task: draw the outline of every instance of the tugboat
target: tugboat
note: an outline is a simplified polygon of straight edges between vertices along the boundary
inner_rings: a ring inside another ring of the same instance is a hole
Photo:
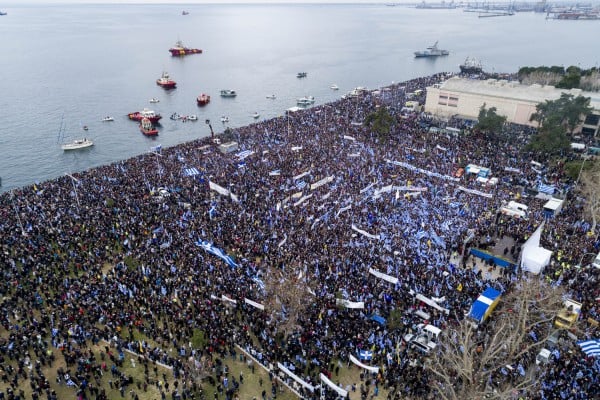
[[[173,47],[169,49],[169,53],[170,52],[172,56],[182,56],[192,54],[201,54],[202,50],[201,49],[189,48],[184,46],[182,42],[183,41],[178,40]]]
[[[450,55],[448,50],[441,50],[437,48],[437,46],[438,42],[436,41],[433,45],[425,49],[427,50],[414,52],[415,57],[419,58],[420,57],[434,57]]]
[[[197,97],[197,102],[198,106],[204,106],[210,102],[210,96],[203,93]]]
[[[140,121],[144,118],[145,118],[149,119],[152,123],[156,123],[163,117],[159,114],[157,114],[152,110],[150,110],[146,108],[145,108],[141,111],[130,113],[128,115],[129,119],[136,121]]]
[[[149,136],[156,136],[158,135],[158,131],[152,124],[151,120],[148,118],[143,118],[141,121],[140,126],[140,130],[144,135]]]
[[[172,80],[169,76],[168,72],[164,71],[159,79],[157,79],[156,84],[160,86],[165,89],[172,89],[176,87],[176,81]]]
[[[481,62],[480,61],[476,59],[471,57],[467,57],[464,62],[464,63],[459,66],[462,74],[478,74],[482,72],[483,71]]]

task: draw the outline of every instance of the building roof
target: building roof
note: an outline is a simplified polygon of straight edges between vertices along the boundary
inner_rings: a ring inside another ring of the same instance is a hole
[[[558,89],[553,86],[548,85],[544,86],[538,84],[526,85],[522,84],[517,81],[498,80],[494,79],[482,80],[467,79],[457,77],[453,77],[440,84],[439,89],[444,90],[480,95],[484,95],[536,103],[541,103],[547,100],[556,100],[564,93],[571,94],[576,97],[580,95],[586,97],[590,97],[590,106],[597,110],[600,110],[600,93],[594,92],[587,92],[580,89]]]

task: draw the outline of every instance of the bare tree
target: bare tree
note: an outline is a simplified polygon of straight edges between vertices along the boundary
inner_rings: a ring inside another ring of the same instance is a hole
[[[449,400],[458,399],[479,399],[483,398],[506,399],[511,398],[516,394],[527,394],[537,386],[538,369],[535,364],[535,357],[552,332],[552,320],[562,306],[562,290],[547,285],[542,278],[534,277],[519,281],[516,286],[505,298],[488,323],[476,330],[467,320],[461,321],[458,326],[445,331],[436,350],[437,354],[433,355],[426,365],[432,376],[434,383],[433,388],[441,398]]]
[[[591,168],[581,172],[581,181],[582,185],[581,189],[586,199],[586,212],[592,220],[592,226],[590,229],[591,232],[595,232],[598,220],[600,217],[600,163],[596,160]]]
[[[274,327],[277,332],[282,333],[286,336],[293,332],[302,328],[299,320],[313,302],[308,291],[308,281],[301,269],[297,269],[292,266],[286,266],[285,268],[269,267],[265,280],[265,311],[269,314],[270,322]]]
[[[196,356],[190,356],[185,364],[184,368],[190,381],[196,383],[197,387],[202,387],[203,380],[211,376],[212,370],[212,362],[209,357],[203,356],[200,357]]]

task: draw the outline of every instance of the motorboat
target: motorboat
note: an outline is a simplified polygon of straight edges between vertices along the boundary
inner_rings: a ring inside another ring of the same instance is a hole
[[[229,122],[229,118],[226,116],[222,116],[221,118],[221,122],[224,123]]]
[[[0,16],[3,16],[7,15],[7,12],[0,11]]]
[[[149,136],[157,136],[158,134],[158,129],[155,128],[149,118],[143,118],[141,121],[140,125],[140,130],[144,135]]]
[[[203,106],[209,103],[210,101],[210,96],[206,94],[202,93],[197,98],[197,102],[198,106]]]
[[[437,41],[431,46],[430,46],[426,49],[427,50],[414,52],[415,57],[419,58],[422,57],[434,57],[450,55],[448,50],[442,50],[437,47],[438,42]]]
[[[225,90],[221,90],[220,93],[221,97],[236,97],[237,95],[236,91],[235,90],[227,89],[223,89]]]
[[[339,90],[339,88],[336,84],[332,84],[330,87],[330,89],[335,90]]]
[[[179,114],[175,112],[176,113],[171,114],[170,119],[173,120],[178,120],[182,118],[183,117]]]
[[[85,131],[88,131],[89,129],[90,128],[86,125],[85,125],[81,128]]]
[[[151,103],[156,103],[160,102],[160,100],[156,98],[152,98],[148,101]]]
[[[130,113],[128,115],[129,119],[137,121],[141,121],[143,118],[147,118],[153,123],[157,123],[162,117],[160,114],[156,113],[152,110],[145,108],[141,111]]]
[[[303,78],[307,77],[307,73],[305,72],[298,72],[297,74],[297,78]]]
[[[182,15],[185,15],[183,16],[188,15],[189,15],[189,12],[184,10],[183,12],[182,10]]]
[[[471,57],[467,57],[464,62],[464,63],[459,66],[461,71],[461,73],[468,74],[478,74],[482,72],[483,71],[481,62],[480,61],[476,59]]]
[[[172,89],[176,87],[176,81],[172,80],[169,75],[168,72],[164,71],[159,79],[157,79],[156,84],[160,86],[165,89]]]
[[[76,139],[68,143],[62,144],[61,147],[64,151],[76,150],[90,147],[94,144],[92,140],[85,138],[81,139]]]
[[[276,96],[273,94],[269,95],[267,95],[266,98],[269,99],[276,99]]]
[[[256,111],[253,115],[254,120],[255,119],[258,119],[260,116],[261,115],[257,112]]]
[[[306,96],[298,99],[297,100],[297,105],[300,106],[309,106],[315,103],[315,98],[312,96]]]
[[[169,53],[170,52],[172,56],[182,56],[192,54],[199,54],[203,53],[201,49],[191,48],[184,46],[181,40],[178,40],[173,47],[169,49]]]
[[[197,121],[198,119],[197,115],[192,114],[192,115],[187,116],[187,120],[192,121]]]
[[[114,118],[110,116],[108,116],[104,117],[101,121],[103,122],[107,122],[114,121]]]

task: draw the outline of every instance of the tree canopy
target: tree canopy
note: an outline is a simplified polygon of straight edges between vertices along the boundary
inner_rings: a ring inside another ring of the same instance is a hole
[[[388,111],[386,107],[379,107],[378,110],[366,116],[365,121],[365,125],[370,126],[372,130],[376,133],[378,138],[381,143],[385,143],[388,139],[394,122],[394,118]]]
[[[530,121],[537,121],[542,128],[552,125],[559,125],[565,128],[570,132],[574,130],[580,122],[582,117],[590,113],[592,109],[590,106],[590,98],[581,96],[576,97],[572,94],[562,93],[560,98],[556,100],[547,100],[543,103],[539,103],[536,107],[536,112],[531,116]]]
[[[499,133],[506,122],[507,118],[508,117],[497,114],[497,107],[486,108],[485,102],[480,108],[477,125],[474,127],[482,131],[490,133]]]

